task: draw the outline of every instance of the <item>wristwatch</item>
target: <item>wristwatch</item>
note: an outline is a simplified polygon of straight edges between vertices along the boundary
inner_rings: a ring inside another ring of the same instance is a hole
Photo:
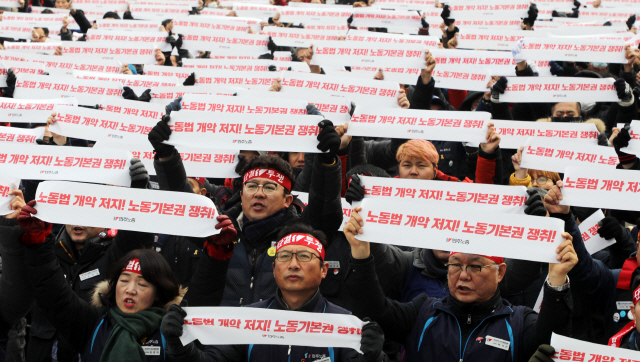
[[[570,285],[570,281],[568,276],[566,276],[566,283],[560,286],[551,286],[549,282],[548,275],[545,282],[545,284],[552,290],[558,292],[562,292],[568,290]]]

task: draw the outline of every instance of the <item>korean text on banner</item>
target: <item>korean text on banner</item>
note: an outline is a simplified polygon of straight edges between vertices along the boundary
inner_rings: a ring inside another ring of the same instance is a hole
[[[466,209],[482,211],[483,210],[495,212],[523,214],[525,208],[524,204],[528,197],[525,187],[453,182],[443,182],[436,180],[421,180],[360,176],[362,186],[365,190],[365,198],[378,197],[386,197],[398,200],[405,200],[437,206],[452,207],[462,207]]]
[[[208,307],[186,307],[187,316],[185,317],[184,332],[181,338],[182,343],[186,344],[196,339],[206,345],[256,344],[309,346],[316,347],[350,348],[359,351],[362,329],[365,323],[353,315],[324,313],[315,313],[259,308]]]
[[[87,80],[77,79],[69,77],[25,74],[19,74],[17,78],[16,86],[14,94],[14,98],[19,99],[45,99],[65,97],[75,97],[81,105],[94,105],[99,103],[104,96],[121,97],[123,91],[120,83],[114,82]]]
[[[627,153],[633,154],[640,155],[640,121],[636,120],[633,120],[630,125],[629,133],[631,137],[628,147],[622,148],[621,151]]]
[[[566,141],[558,142],[558,140],[543,139],[535,137],[531,137],[525,144],[522,154],[522,161],[520,167],[530,169],[542,170],[563,173],[566,167],[574,166],[581,167],[596,167],[606,172],[607,169],[615,169],[619,162],[618,157],[613,147],[595,145],[580,142]]]
[[[142,102],[112,97],[104,97],[100,103],[100,109],[104,111],[125,115],[135,116],[147,119],[151,121],[157,121],[161,119],[165,112],[165,107],[159,104]]]
[[[379,43],[375,43],[355,41],[318,41],[313,43],[313,57],[310,64],[329,66],[343,66],[362,65],[382,67],[392,66],[408,68],[425,68],[424,51],[425,47],[421,44]]]
[[[179,146],[203,148],[255,150],[270,150],[286,152],[319,152],[317,137],[319,130],[318,123],[323,120],[322,116],[303,115],[253,114],[230,114],[222,115],[213,120],[208,112],[182,110],[171,114],[171,120],[169,124],[172,130],[171,139],[166,143]]]
[[[486,135],[491,115],[487,112],[426,111],[422,110],[363,107],[358,105],[352,117],[347,134],[355,136],[370,137],[415,138],[434,140],[482,143],[486,141]]]
[[[47,118],[51,115],[55,106],[58,105],[77,107],[78,102],[76,98],[70,97],[50,99],[36,99],[38,100],[8,98],[0,97],[0,119],[4,119],[12,123],[45,123]]]
[[[592,78],[556,77],[509,77],[507,87],[505,93],[500,96],[500,102],[528,103],[561,102],[586,102],[590,101],[599,102],[617,102],[619,101],[615,88],[613,78],[596,79]]]
[[[238,150],[224,150],[200,149],[180,147],[179,151],[183,165],[188,176],[199,177],[226,178],[237,178],[238,175],[235,171],[238,161]],[[100,141],[95,144],[94,148],[99,149],[120,149],[130,151],[134,157],[139,158],[142,162],[150,175],[156,175],[154,164],[154,159],[155,153],[152,146],[134,145],[104,141]]]
[[[487,86],[491,78],[491,73],[487,68],[475,66],[452,64],[446,64],[442,65],[438,64],[432,73],[433,78],[435,82],[435,86],[440,88],[455,89],[484,92],[488,90]]]
[[[335,95],[346,96],[352,101],[359,105],[368,106],[399,108],[397,101],[399,87],[398,83],[381,80],[349,78],[334,76],[315,74],[311,74],[287,71],[281,73],[282,93],[295,93],[303,95]]]
[[[0,126],[0,143],[18,143],[31,144],[36,143],[36,139],[42,139],[44,135],[44,128],[42,127],[37,128],[33,129],[26,129],[14,127],[10,127]]]
[[[15,144],[0,144],[0,174],[11,175],[21,179],[50,180],[67,180],[85,182],[96,182],[124,186],[129,186],[131,182],[129,174],[129,162],[132,156],[129,152],[122,150],[99,150],[91,148],[38,146],[39,145],[23,145]]]
[[[603,211],[599,209],[585,220],[580,223],[579,228],[583,242],[589,254],[593,254],[615,243],[616,239],[603,239],[598,233],[599,226],[598,222],[605,218]]]
[[[420,208],[410,201],[381,198],[364,198],[361,204],[362,208],[360,214],[364,222],[363,233],[357,238],[365,241],[414,247],[488,255],[549,263],[557,263],[555,250],[563,241],[561,234],[564,228],[564,222],[558,219],[499,213],[490,213],[467,210],[463,208]]]
[[[580,38],[537,38],[524,38],[523,48],[520,55],[525,59],[530,60],[543,60],[570,61],[615,63],[626,64],[627,61],[625,57],[624,44],[624,40],[611,40]]]
[[[557,351],[553,358],[560,360],[560,353],[573,356],[578,355],[584,356],[584,361],[604,361],[608,359],[610,361],[627,361],[629,362],[638,360],[638,352],[634,350],[605,346],[598,344],[581,341],[553,333],[551,339],[550,345]]]
[[[98,225],[102,227],[136,231],[200,237],[206,237],[220,233],[215,228],[217,214],[216,207],[210,199],[201,195],[177,192],[137,189],[60,181],[47,181],[39,184],[36,193],[37,218],[52,223],[90,225]]]
[[[58,112],[56,118],[56,122],[48,128],[53,133],[70,137],[100,141],[110,140],[115,142],[139,144],[144,145],[148,145],[148,135],[155,123],[153,120],[147,118],[129,115],[123,115],[111,112],[78,107],[73,107],[57,106],[54,111]]]
[[[640,172],[635,170],[629,170],[619,169],[602,171],[602,169],[589,167],[568,167],[565,171],[562,190],[563,198],[559,204],[564,205],[603,208],[611,209],[640,211]]]
[[[311,46],[314,42],[321,41],[334,41],[339,39],[340,32],[336,31],[312,30],[297,28],[290,28],[271,26],[263,28],[263,34],[270,36],[278,46],[307,47]]]
[[[496,131],[501,137],[500,147],[504,149],[517,149],[528,141],[529,137],[552,139],[556,141],[565,141],[578,142],[597,145],[598,137],[599,133],[594,123],[569,123],[547,122],[505,121],[507,120],[491,120],[494,124]]]
[[[347,202],[345,198],[341,198],[341,204],[343,215],[343,219],[337,230],[341,232],[346,224],[350,218],[352,210],[352,205]],[[300,201],[304,203],[305,207],[308,205],[309,194],[305,192],[296,192],[297,197]]]
[[[303,115],[307,113],[306,108],[307,102],[299,100],[268,98],[268,94],[263,98],[247,96],[240,96],[234,97],[187,94],[182,98],[182,109],[186,110],[223,113],[273,114]]]
[[[14,211],[10,209],[11,200],[13,200],[14,196],[9,194],[10,190],[18,189],[20,181],[19,179],[14,179],[3,175],[0,179],[0,216],[11,214]]]

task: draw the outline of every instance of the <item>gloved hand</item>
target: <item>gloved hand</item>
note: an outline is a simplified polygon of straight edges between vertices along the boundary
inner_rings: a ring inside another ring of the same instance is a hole
[[[562,76],[563,74],[563,68],[554,61],[550,61],[549,63],[550,67],[550,71],[552,75],[557,76]]]
[[[167,123],[170,119],[170,115],[164,115],[161,121],[158,122],[149,133],[148,138],[154,149],[158,158],[171,157],[175,152],[175,147],[171,145],[162,142],[169,140],[172,131],[171,130]]]
[[[170,35],[166,37],[166,42],[170,44],[171,44],[172,47],[175,47],[176,39],[172,36]]]
[[[382,350],[384,342],[384,334],[382,329],[376,322],[372,322],[369,318],[365,318],[362,320],[368,323],[363,326],[362,330],[360,350],[364,353],[360,360],[364,362],[378,362],[382,361],[384,356]]]
[[[353,20],[353,13],[347,20],[348,25],[350,26]]]
[[[147,89],[138,97],[138,101],[146,102],[150,102],[150,101],[152,98],[150,92],[151,94],[151,89]]]
[[[430,26],[428,22],[423,18],[421,18],[422,29],[423,28],[429,28]]]
[[[51,231],[52,225],[30,215],[36,215],[37,211],[34,207],[37,201],[33,200],[24,205],[17,219],[18,224],[24,233],[21,237],[21,243],[24,245],[34,245],[43,244]]]
[[[526,215],[536,216],[540,216],[544,217],[547,215],[547,211],[544,205],[543,200],[539,193],[534,189],[528,189],[527,192],[529,197],[525,203],[527,207],[524,211]]]
[[[530,25],[530,26],[534,26],[535,22],[536,21],[538,16],[538,12],[537,5],[535,4],[531,4],[528,10],[528,17],[524,19],[524,22]]]
[[[16,76],[12,68],[9,68],[7,72],[7,77],[6,81],[7,85],[7,88],[15,88],[16,82]]]
[[[180,340],[183,332],[184,319],[187,315],[186,311],[177,304],[172,304],[162,320],[161,325],[161,331],[167,343],[167,353],[171,355],[179,354],[182,349],[185,348]]]
[[[333,126],[333,123],[330,121],[325,119],[317,124],[321,129],[316,139],[319,141],[317,148],[324,153],[317,156],[320,157],[320,161],[325,164],[329,164],[335,162],[335,156],[339,149],[341,142],[340,137]]]
[[[166,114],[168,115],[173,111],[179,111],[181,108],[181,104],[182,96],[181,96],[177,98],[165,107]]]
[[[271,53],[272,54],[277,50],[277,46],[275,42],[273,40],[271,36],[269,36],[269,40],[267,45],[268,49]]]
[[[527,60],[523,58],[521,54],[523,46],[524,39],[519,39],[516,43],[512,49],[512,55],[517,64],[518,63]]]
[[[237,232],[229,216],[225,215],[218,215],[217,218],[218,224],[214,227],[217,229],[222,229],[220,233],[216,235],[210,235],[204,245],[204,249],[206,249],[209,256],[213,259],[222,261],[227,260],[233,255],[233,240],[237,237]]]
[[[618,150],[629,146],[629,142],[631,139],[628,126],[624,126],[613,140],[612,143],[615,149]]]
[[[351,204],[355,201],[360,201],[364,198],[365,194],[365,189],[362,187],[360,177],[356,174],[352,174],[345,196],[346,201]]]
[[[444,20],[450,17],[451,14],[449,6],[445,4],[441,13],[441,18]]]
[[[508,83],[507,78],[503,76],[501,76],[498,81],[491,86],[491,101],[494,103],[498,103],[500,102],[499,98],[500,94],[504,94],[505,91]]]
[[[182,34],[179,34],[177,39],[175,45],[176,48],[181,49],[183,44]]]
[[[183,83],[184,86],[193,86],[195,83],[195,72],[192,72],[185,80]]]
[[[538,349],[530,359],[529,362],[555,362],[555,360],[551,358],[555,353],[555,349],[549,345],[543,344],[544,345],[540,345]]]
[[[600,227],[597,232],[602,238],[607,239],[614,239],[620,243],[625,241],[624,237],[626,233],[625,228],[613,217],[606,217],[601,220],[597,223]]]
[[[574,0],[573,3],[574,7],[576,8],[580,8],[581,4],[578,0]]]
[[[130,160],[131,165],[129,169],[129,173],[131,180],[131,188],[146,189],[150,178],[149,174],[141,160],[135,157]]]
[[[134,91],[129,87],[128,86],[124,86],[122,95],[124,99],[136,101],[138,101],[138,98]]]
[[[630,16],[626,22],[626,24],[629,30],[632,28],[636,21],[636,16],[635,14],[631,16]]]
[[[620,100],[618,103],[620,106],[627,107],[633,104],[634,100],[633,97],[633,93],[631,88],[628,83],[626,83],[622,78],[618,78],[620,79],[615,80],[614,85],[616,89],[617,95]]]

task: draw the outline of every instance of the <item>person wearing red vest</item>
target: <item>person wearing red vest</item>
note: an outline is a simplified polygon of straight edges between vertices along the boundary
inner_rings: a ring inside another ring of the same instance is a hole
[[[620,331],[611,337],[608,343],[609,346],[617,347],[639,351],[640,351],[639,345],[640,333],[636,324],[636,320],[640,317],[640,304],[638,303],[640,300],[640,277],[636,277],[633,281],[633,285],[632,287],[633,293],[632,295],[633,301],[627,313],[631,321],[626,324]]]

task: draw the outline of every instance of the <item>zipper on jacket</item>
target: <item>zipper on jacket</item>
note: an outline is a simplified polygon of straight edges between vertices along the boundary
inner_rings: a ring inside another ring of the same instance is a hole
[[[288,350],[288,356],[290,356],[291,352],[291,345],[289,345]]]
[[[471,324],[472,318],[471,319],[471,314],[468,314],[467,324]]]
[[[239,305],[242,305],[243,298],[241,297],[239,301]]]
[[[250,289],[253,289],[254,276],[251,277],[250,286],[249,285]]]

